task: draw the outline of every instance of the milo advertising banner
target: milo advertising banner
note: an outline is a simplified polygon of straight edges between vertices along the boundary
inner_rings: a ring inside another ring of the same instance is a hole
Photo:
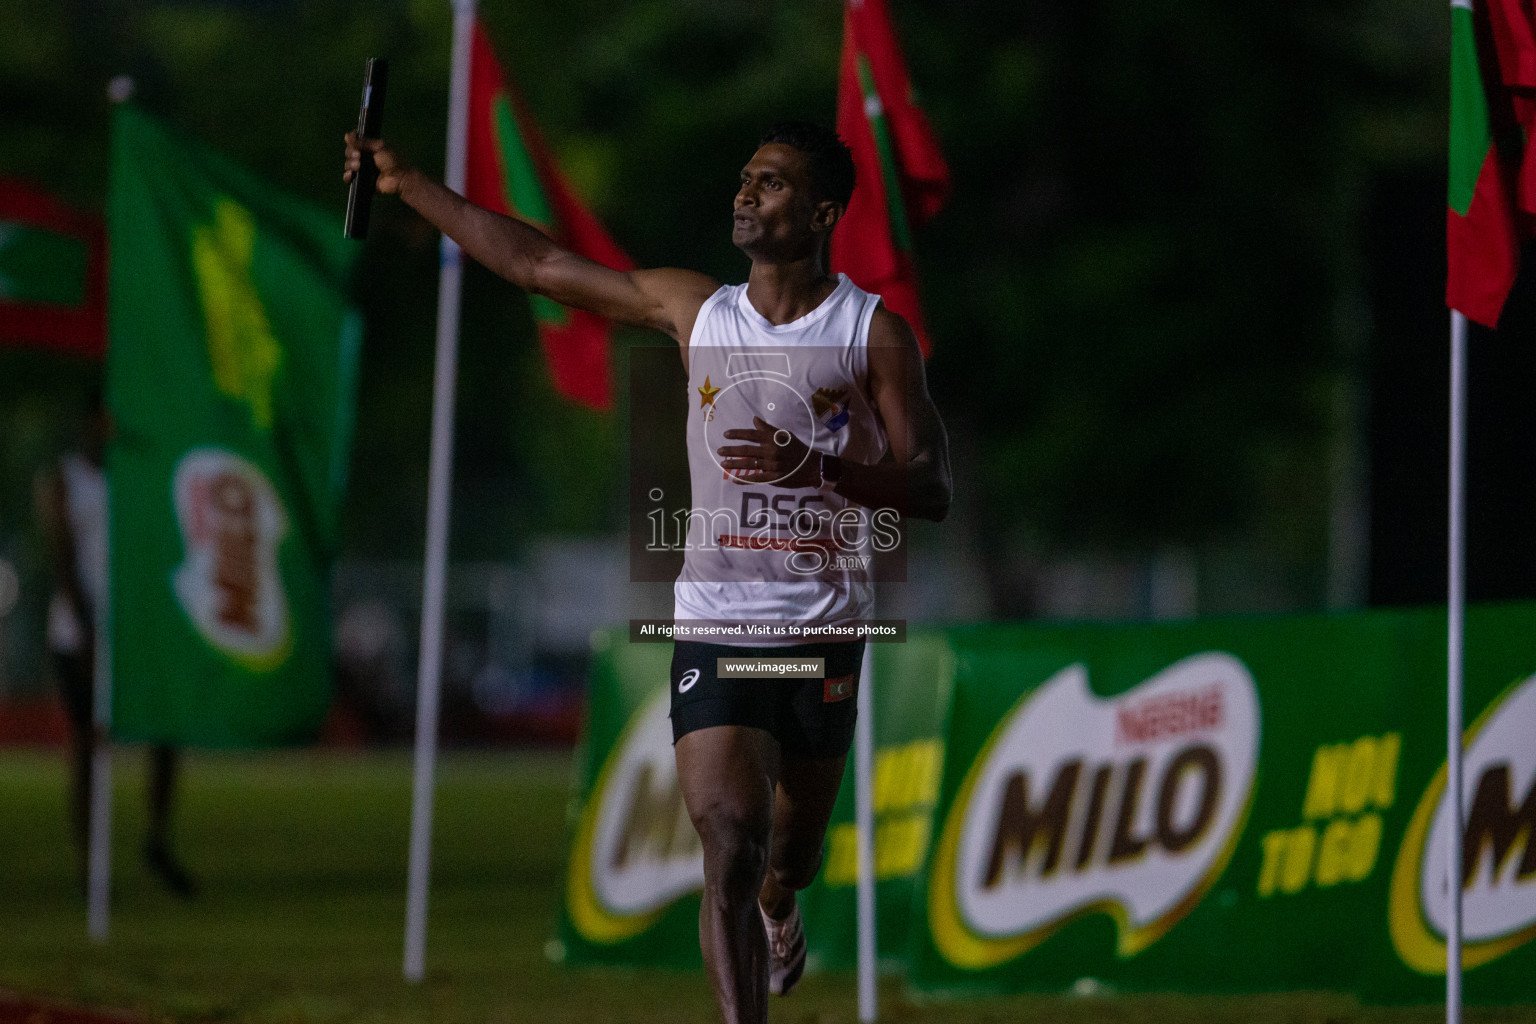
[[[1353,992],[1372,1002],[1433,1002],[1443,997],[1446,927],[1445,614],[1439,609],[1138,625],[981,626],[910,635],[907,644],[876,644],[875,864],[882,966],[904,969],[913,988],[936,994],[1066,990],[1087,977],[1120,991],[1246,992],[1317,989]],[[677,788],[667,715],[668,644],[628,643],[619,631],[600,637],[560,941],[571,960],[696,965],[701,854]],[[1472,608],[1466,629],[1463,887],[1467,1002],[1531,1002],[1536,971],[1536,604]],[[850,769],[831,825],[822,877],[801,896],[813,966],[852,967],[855,957],[856,846]]]
[[[282,193],[234,163],[125,103],[115,109],[109,213],[110,249],[108,399],[117,430],[107,458],[111,492],[112,727],[121,738],[213,746],[255,746],[312,739],[330,702],[329,566],[337,541],[360,333],[346,302],[346,280],[358,250],[342,237],[337,216]]]
[[[1086,976],[1123,990],[1252,991],[1310,988],[1352,991],[1371,1001],[1432,1001],[1443,996],[1448,899],[1445,887],[1445,618],[1441,610],[1139,626],[988,627],[949,632],[956,668],[935,836],[910,946],[909,979],[920,990],[953,992],[1065,989]],[[1473,609],[1467,622],[1464,886],[1466,999],[1483,1002],[1531,1000],[1536,969],[1536,648],[1536,606]]]
[[[872,790],[876,892],[876,947],[884,969],[900,969],[904,963],[919,885],[930,848],[944,762],[943,734],[954,668],[954,657],[942,633],[910,633],[905,643],[874,644],[875,751]],[[816,882],[798,897],[805,919],[809,968],[855,968],[857,947],[856,898],[858,844],[855,817],[854,773],[851,755],[828,831],[823,868]]]
[[[672,752],[668,686],[672,644],[630,644],[619,630],[595,633],[586,727],[578,760],[573,841],[568,865],[557,945],[559,958],[571,961],[686,966],[701,963],[696,932],[704,865],[699,840],[684,807]]]
[[[668,690],[671,643],[629,643],[625,631],[596,634],[587,726],[579,761],[572,843],[557,945],[561,957],[570,961],[685,966],[700,964],[697,927],[703,873],[702,851],[682,801],[673,758]],[[941,737],[952,659],[942,635],[910,636],[905,644],[874,644],[877,705],[875,776],[877,910],[881,947],[898,959],[906,948],[917,883],[927,856],[943,758]],[[854,897],[857,852],[850,761],[829,831],[826,860],[820,880],[801,896],[812,967],[852,965],[855,950]]]

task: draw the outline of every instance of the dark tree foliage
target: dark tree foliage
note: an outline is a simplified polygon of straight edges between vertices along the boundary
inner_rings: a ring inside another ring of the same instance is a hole
[[[891,0],[915,82],[953,165],[954,200],[917,241],[932,335],[931,385],[952,430],[960,485],[954,516],[996,563],[1014,549],[1143,552],[1169,545],[1258,544],[1295,569],[1305,590],[1320,594],[1342,398],[1360,371],[1364,209],[1377,176],[1440,174],[1445,53],[1442,12],[1398,0],[1305,0],[1283,5],[1160,0],[1115,4],[962,0],[934,6]],[[104,201],[110,76],[133,74],[144,106],[305,196],[341,209],[340,136],[353,119],[364,57],[387,54],[393,66],[386,135],[430,171],[441,169],[451,14],[438,0],[243,4],[117,0],[13,0],[0,9],[0,173],[28,176],[87,208]],[[480,12],[500,54],[580,190],[640,265],[685,265],[739,281],[747,264],[728,242],[728,212],[737,171],[764,125],[787,118],[833,119],[842,12],[831,0],[603,0],[564,4],[485,1]],[[522,297],[481,271],[467,278],[460,381],[455,554],[503,558],[532,532],[612,530],[624,522],[625,409],[607,418],[568,407],[549,392]],[[398,204],[384,202],[357,281],[357,297],[369,320],[348,528],[353,553],[409,557],[420,548],[437,264],[435,235]],[[9,418],[19,385],[2,383]],[[624,345],[661,339],[628,331]]]

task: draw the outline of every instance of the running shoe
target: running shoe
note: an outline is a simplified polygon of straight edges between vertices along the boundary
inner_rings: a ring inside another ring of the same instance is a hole
[[[766,930],[770,957],[769,986],[770,993],[774,995],[787,995],[799,980],[805,967],[807,946],[800,912],[797,903],[784,921],[775,920],[759,907]]]

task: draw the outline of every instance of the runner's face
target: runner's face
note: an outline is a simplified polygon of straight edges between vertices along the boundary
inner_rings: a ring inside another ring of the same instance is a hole
[[[734,202],[733,243],[755,260],[773,262],[801,259],[814,254],[823,234],[817,229],[818,211],[814,202],[806,155],[790,145],[770,143],[761,147],[742,170],[739,189]]]

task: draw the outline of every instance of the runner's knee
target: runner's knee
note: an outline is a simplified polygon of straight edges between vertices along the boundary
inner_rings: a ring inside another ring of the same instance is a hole
[[[823,849],[821,843],[811,845],[789,845],[779,851],[770,867],[775,881],[780,887],[795,891],[803,890],[811,884],[819,870],[823,859]]]
[[[743,897],[757,892],[768,866],[768,827],[750,816],[718,808],[712,808],[692,818],[700,837],[704,853],[706,886],[726,897]]]

